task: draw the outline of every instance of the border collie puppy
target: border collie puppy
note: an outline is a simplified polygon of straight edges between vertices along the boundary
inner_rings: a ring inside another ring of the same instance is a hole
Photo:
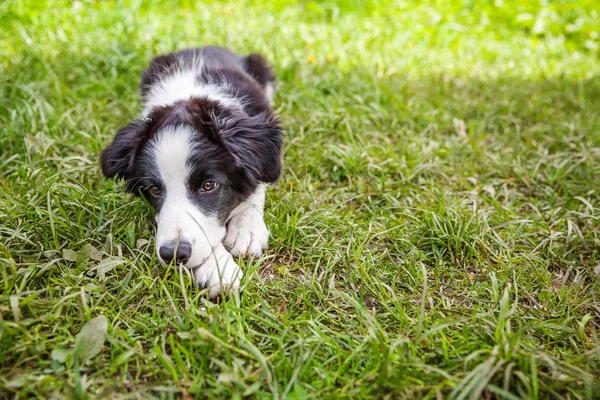
[[[163,265],[173,262],[194,270],[194,277],[200,286],[209,288],[209,297],[216,297],[220,291],[238,287],[243,274],[231,256],[261,256],[268,243],[269,233],[263,219],[266,185],[277,180],[281,171],[282,130],[271,107],[275,86],[273,73],[262,56],[255,54],[243,57],[219,47],[204,47],[156,57],[142,76],[141,92],[144,108],[139,118],[118,131],[112,143],[101,152],[103,174],[110,178],[125,179],[127,191],[145,197],[156,210],[157,231],[156,240],[157,255]]]

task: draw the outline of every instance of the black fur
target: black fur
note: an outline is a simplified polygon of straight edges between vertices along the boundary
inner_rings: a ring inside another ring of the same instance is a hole
[[[144,139],[144,133],[150,128],[150,121],[136,120],[118,131],[112,143],[103,150],[101,154],[101,164],[103,173],[106,177],[126,180],[130,179],[136,153],[141,144]]]
[[[244,58],[243,61],[244,69],[264,88],[268,84],[274,82],[275,78],[267,62],[262,55],[258,54],[251,54]]]
[[[225,148],[233,155],[237,167],[244,172],[246,179],[257,184],[260,182],[271,183],[277,180],[281,170],[280,153],[282,145],[281,132],[277,120],[265,112],[251,117],[228,119],[219,131]]]

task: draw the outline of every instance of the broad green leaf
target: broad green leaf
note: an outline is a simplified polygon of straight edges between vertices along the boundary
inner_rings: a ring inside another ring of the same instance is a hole
[[[84,325],[79,334],[77,335],[75,344],[74,353],[77,358],[84,364],[98,354],[102,349],[102,347],[106,338],[108,324],[106,318],[102,315],[101,315],[84,324]]]

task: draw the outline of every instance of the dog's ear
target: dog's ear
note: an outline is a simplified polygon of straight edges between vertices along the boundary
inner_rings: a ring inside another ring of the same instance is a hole
[[[103,150],[101,154],[101,164],[104,175],[109,178],[123,179],[127,179],[130,175],[136,151],[143,138],[143,134],[147,128],[147,123],[141,120],[137,120],[120,129],[117,133],[112,143]]]
[[[226,148],[233,156],[237,165],[244,170],[248,178],[263,183],[271,183],[277,180],[281,171],[281,155],[283,143],[283,132],[277,119],[266,113],[262,113],[251,117],[244,117],[227,121],[220,130],[221,139]]]

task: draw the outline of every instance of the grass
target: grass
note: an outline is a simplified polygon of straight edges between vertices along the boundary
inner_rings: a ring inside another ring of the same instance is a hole
[[[308,398],[537,398],[600,399],[600,16],[594,0],[533,2],[504,1],[378,2],[193,2],[26,2],[7,0],[0,7],[0,397],[249,398],[303,399]],[[122,185],[102,178],[97,157],[114,133],[141,111],[137,88],[142,70],[153,55],[202,44],[222,44],[242,53],[261,52],[274,63],[280,83],[276,104],[287,131],[283,177],[269,192],[266,219],[272,233],[269,250],[263,259],[241,262],[246,272],[241,295],[212,304],[196,290],[190,275],[158,266],[153,250],[154,221],[148,205],[125,194]],[[103,314],[108,322],[106,338],[95,357],[72,357],[85,346],[77,336],[87,322]]]

